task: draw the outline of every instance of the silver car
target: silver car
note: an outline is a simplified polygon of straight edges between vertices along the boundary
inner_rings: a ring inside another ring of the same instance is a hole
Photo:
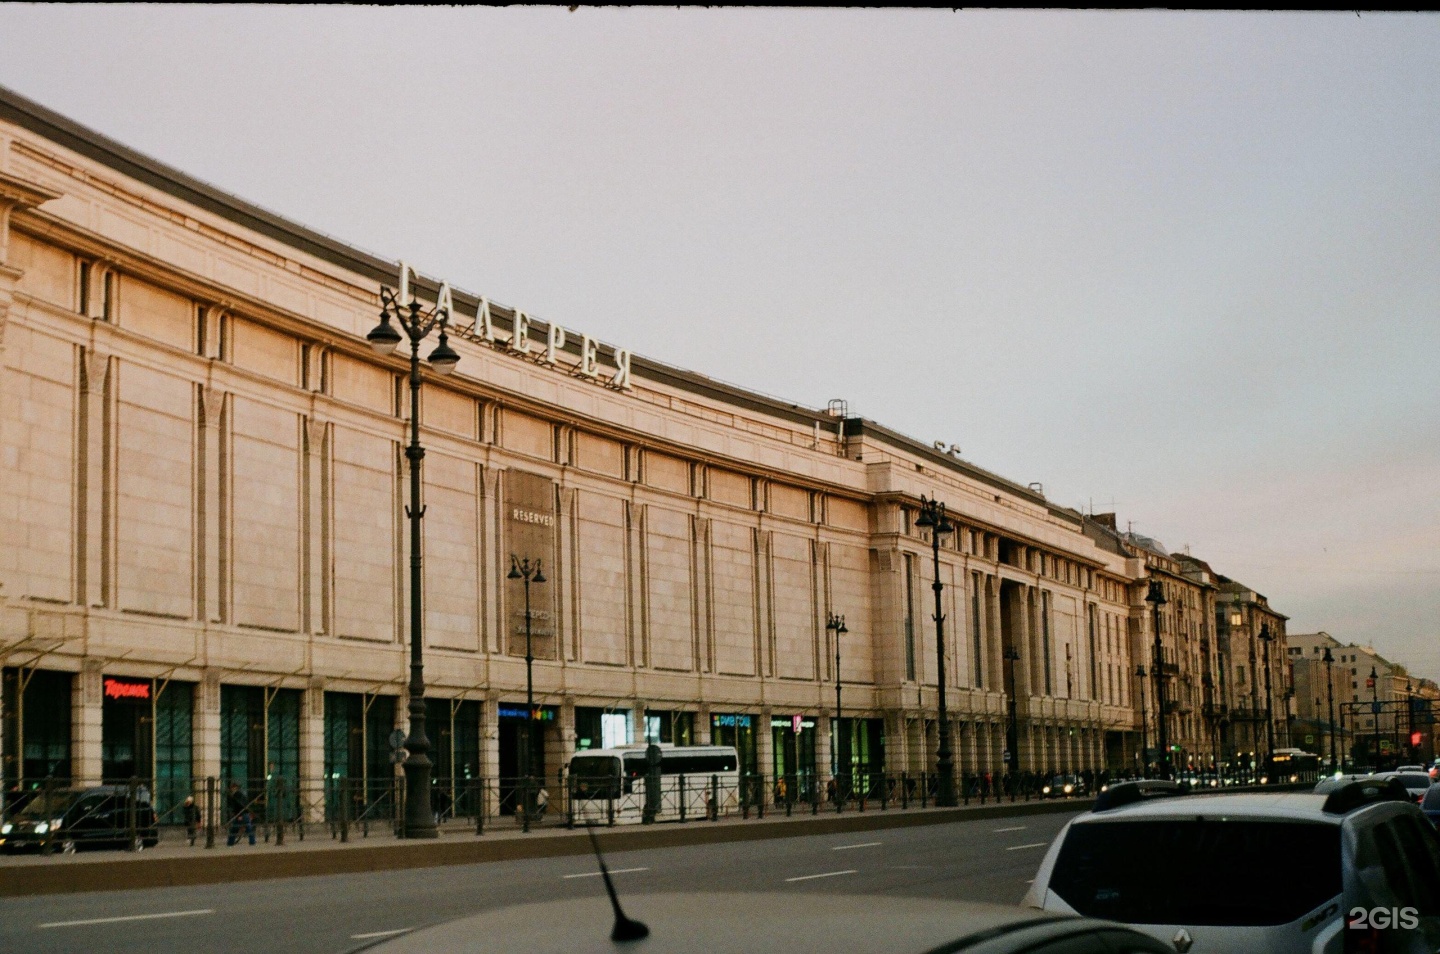
[[[1397,782],[1361,780],[1339,785],[1328,794],[1186,794],[1184,788],[1167,783],[1128,783],[1102,795],[1094,811],[1070,821],[1050,847],[1023,903],[1042,910],[1117,921],[1146,932],[1184,952],[1277,952],[1340,954],[1345,951],[1435,952],[1440,949],[1440,839]]]

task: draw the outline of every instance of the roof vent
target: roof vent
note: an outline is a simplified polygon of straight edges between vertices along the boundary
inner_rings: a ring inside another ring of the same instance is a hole
[[[1393,777],[1361,779],[1345,784],[1329,794],[1323,806],[1323,811],[1332,814],[1345,814],[1357,808],[1370,804],[1389,801],[1411,802],[1411,796],[1399,779]]]
[[[1142,781],[1125,782],[1109,786],[1097,796],[1092,812],[1101,812],[1156,798],[1184,796],[1190,793],[1189,785],[1163,780],[1140,780]]]

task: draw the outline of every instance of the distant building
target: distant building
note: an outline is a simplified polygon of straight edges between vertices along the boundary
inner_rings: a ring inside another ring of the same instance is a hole
[[[1243,584],[1223,576],[1219,577],[1214,611],[1226,716],[1222,724],[1222,749],[1225,760],[1255,766],[1262,766],[1272,744],[1276,748],[1292,745],[1287,733],[1292,698],[1287,651],[1286,616],[1272,609],[1266,596]]]

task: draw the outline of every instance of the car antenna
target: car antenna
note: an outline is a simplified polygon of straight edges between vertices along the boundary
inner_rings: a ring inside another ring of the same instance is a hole
[[[615,916],[615,922],[610,936],[612,941],[617,943],[635,941],[647,937],[650,932],[648,926],[641,922],[628,918],[624,913],[619,902],[610,874],[603,858],[594,830],[594,822],[587,822],[586,827]]]

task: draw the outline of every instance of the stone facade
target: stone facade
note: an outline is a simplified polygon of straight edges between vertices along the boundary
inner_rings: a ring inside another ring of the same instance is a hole
[[[755,767],[769,774],[787,743],[776,722],[798,715],[814,721],[814,765],[829,765],[835,652],[827,614],[843,613],[844,717],[883,725],[883,753],[871,752],[869,770],[932,771],[938,730],[932,549],[914,521],[921,494],[945,500],[957,527],[940,548],[947,692],[958,770],[1001,772],[1009,698],[1015,698],[1018,767],[1029,771],[1104,767],[1110,736],[1131,730],[1138,562],[1091,539],[1080,516],[1025,488],[860,418],[803,409],[646,361],[470,295],[455,293],[459,370],[422,386],[424,621],[427,697],[479,705],[478,775],[494,778],[505,766],[505,706],[526,698],[524,591],[507,578],[512,555],[542,561],[548,581],[530,591],[536,704],[553,707],[544,762],[553,771],[576,747],[588,712],[624,713],[640,739],[648,712],[683,713],[703,742],[724,713],[756,719]],[[72,674],[69,775],[91,782],[122,758],[105,699],[115,685],[187,686],[190,769],[196,777],[233,775],[249,698],[265,772],[283,745],[303,777],[318,778],[333,756],[325,706],[345,693],[404,719],[408,633],[404,362],[374,357],[364,339],[398,267],[285,221],[136,154],[10,93],[0,91],[0,660],[18,678],[41,671]],[[1180,652],[1189,654],[1196,608],[1185,603]],[[8,778],[27,775],[7,736]],[[436,283],[418,279],[421,296],[437,297]]]

